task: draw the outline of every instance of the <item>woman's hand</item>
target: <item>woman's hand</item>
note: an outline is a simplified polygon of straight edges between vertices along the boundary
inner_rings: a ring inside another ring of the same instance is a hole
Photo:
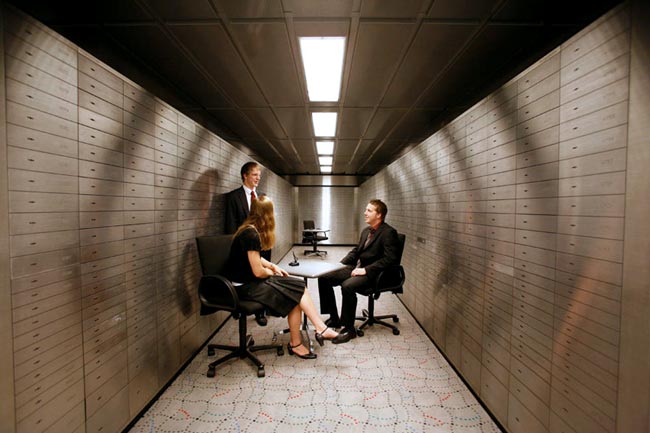
[[[283,269],[276,265],[271,263],[270,266],[271,269],[274,275],[287,276],[288,276],[288,273]]]
[[[277,270],[277,274],[281,276],[287,276],[289,275],[287,271],[283,269],[276,265]]]

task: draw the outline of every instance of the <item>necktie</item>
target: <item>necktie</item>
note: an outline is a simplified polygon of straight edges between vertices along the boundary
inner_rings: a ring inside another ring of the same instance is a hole
[[[371,228],[369,231],[366,241],[364,243],[362,250],[365,250],[372,239],[376,230],[375,230]],[[357,261],[356,267],[360,269],[361,265],[360,257]]]
[[[251,190],[251,201],[255,200],[256,198],[256,196],[255,191]]]
[[[369,231],[368,237],[367,238],[364,244],[364,249],[366,248],[372,239],[374,235],[375,231],[375,230],[371,228]]]

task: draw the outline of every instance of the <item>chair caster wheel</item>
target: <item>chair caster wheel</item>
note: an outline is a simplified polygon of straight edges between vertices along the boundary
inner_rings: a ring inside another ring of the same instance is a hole
[[[364,336],[364,331],[360,330],[357,330],[356,332],[357,336],[362,337]]]
[[[399,335],[400,333],[400,331],[396,329],[394,329],[393,332],[394,335]]]
[[[210,378],[216,377],[215,376],[215,369],[214,367],[210,367],[207,372],[206,376]]]
[[[257,376],[260,378],[265,377],[265,372],[264,367],[259,367],[258,369]]]
[[[393,322],[397,323],[399,322],[399,318],[398,317],[394,317],[393,320]]]
[[[208,349],[207,353],[209,357],[210,356],[214,356],[215,352],[214,349]]]
[[[282,356],[284,355],[284,351],[282,346],[281,346],[277,348],[277,356]]]

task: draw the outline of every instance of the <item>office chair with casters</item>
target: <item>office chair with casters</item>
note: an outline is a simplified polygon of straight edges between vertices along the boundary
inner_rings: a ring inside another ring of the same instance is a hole
[[[208,344],[208,355],[213,356],[216,349],[229,351],[230,353],[209,364],[207,377],[214,377],[216,366],[236,357],[249,359],[258,367],[258,377],[265,377],[264,364],[252,353],[263,350],[276,350],[277,356],[282,356],[284,352],[283,346],[276,344],[256,346],[251,334],[247,334],[247,317],[265,309],[264,305],[257,302],[239,299],[238,295],[231,281],[222,275],[224,269],[227,263],[233,235],[217,235],[215,236],[205,236],[196,238],[200,263],[203,274],[199,283],[198,293],[201,304],[200,315],[208,315],[220,310],[228,311],[239,324],[239,342],[238,346],[215,344]]]
[[[327,255],[327,251],[317,249],[318,242],[328,240],[328,238],[325,234],[325,231],[320,232],[316,230],[315,224],[313,220],[303,220],[303,230],[302,234],[303,238],[302,243],[308,243],[312,245],[312,250],[304,250],[304,255],[314,254],[318,256]]]
[[[403,268],[400,263],[405,243],[405,234],[398,234],[399,244],[398,257],[398,264],[386,268],[379,274],[375,283],[365,292],[359,294],[368,296],[368,308],[361,311],[364,316],[356,317],[355,320],[362,320],[361,324],[357,329],[357,336],[364,336],[363,328],[377,324],[390,328],[394,335],[399,335],[401,331],[395,326],[383,320],[390,319],[395,323],[399,322],[398,316],[394,314],[376,316],[374,313],[374,301],[380,298],[381,293],[387,292],[391,292],[395,294],[403,293],[403,285],[405,281],[405,273]]]

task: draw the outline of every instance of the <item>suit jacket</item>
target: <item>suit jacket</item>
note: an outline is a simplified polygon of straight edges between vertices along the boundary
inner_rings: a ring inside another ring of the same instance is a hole
[[[360,260],[360,267],[365,268],[367,275],[371,280],[375,280],[378,276],[380,272],[389,266],[398,264],[398,257],[399,241],[397,231],[392,227],[385,223],[381,223],[368,245],[363,248],[370,232],[370,227],[367,227],[362,231],[358,245],[351,250],[341,261],[343,264],[355,266],[358,260]]]
[[[240,226],[249,215],[249,207],[245,191],[243,186],[242,186],[226,194],[225,213],[225,234],[234,234]],[[264,195],[258,191],[256,191],[257,196]]]
[[[226,194],[225,217],[224,234],[234,234],[250,213],[246,193],[243,186],[242,186]],[[261,252],[261,256],[267,260],[271,261],[272,250],[265,250]],[[265,195],[261,191],[255,191],[258,197]]]

